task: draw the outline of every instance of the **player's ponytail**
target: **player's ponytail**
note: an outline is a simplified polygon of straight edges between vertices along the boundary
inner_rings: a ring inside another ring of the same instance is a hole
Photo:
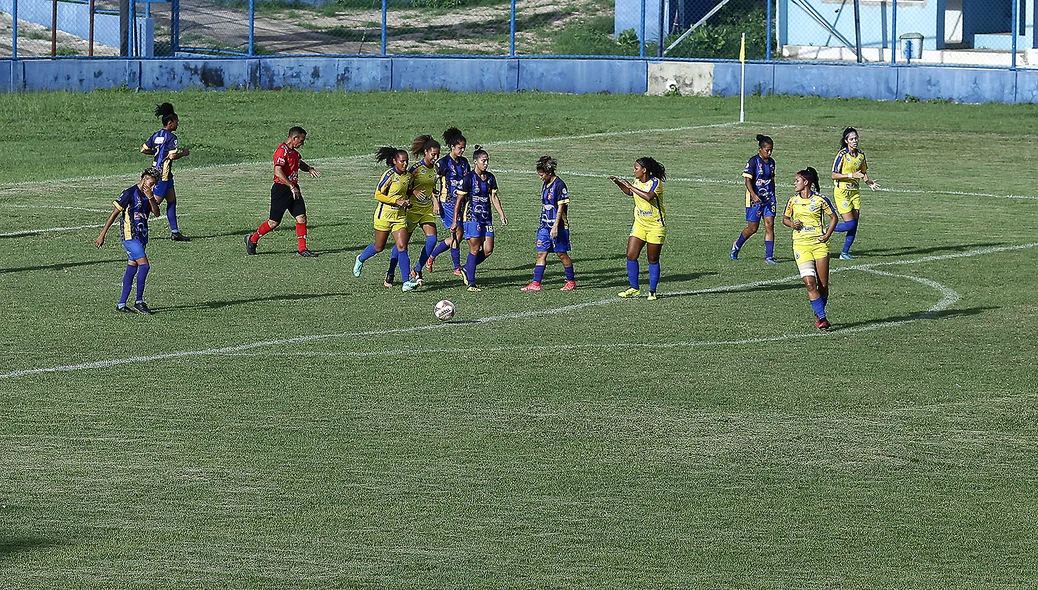
[[[796,173],[797,175],[802,177],[809,182],[809,188],[812,187],[816,192],[820,192],[819,177],[817,171],[812,167],[807,167],[807,168]]]
[[[856,129],[852,127],[847,127],[843,132],[841,140],[841,145],[844,149],[848,148],[847,137],[852,133],[858,134]]]
[[[660,163],[651,157],[642,157],[637,160],[637,163],[648,172],[649,176],[659,179],[661,181],[666,181],[666,176],[665,167]]]
[[[760,148],[762,148],[767,145],[771,145],[774,146],[774,143],[771,137],[761,134],[757,134],[756,139]]]
[[[435,148],[437,149],[441,147],[440,143],[430,135],[422,135],[415,138],[410,148],[411,153],[417,157],[423,156],[427,151]]]
[[[460,130],[455,127],[451,127],[444,131],[442,136],[446,145],[451,148],[460,143],[467,141]]]
[[[172,104],[168,102],[165,102],[158,105],[155,110],[155,116],[160,117],[162,122],[163,126],[174,120],[178,119],[177,115]]]
[[[539,172],[543,172],[552,176],[554,176],[558,164],[556,160],[550,156],[546,155],[539,158],[535,169]]]
[[[477,144],[474,149],[473,156],[474,160],[479,158],[479,157],[484,155],[488,156],[488,152],[481,145]]]
[[[400,150],[394,147],[386,146],[378,149],[375,155],[375,160],[379,162],[384,162],[388,167],[392,167],[399,154],[403,153],[405,155],[408,153],[404,150]]]

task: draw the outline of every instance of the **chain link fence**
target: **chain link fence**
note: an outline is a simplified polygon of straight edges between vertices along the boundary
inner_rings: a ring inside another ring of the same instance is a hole
[[[739,59],[742,35],[746,35],[745,58],[751,60],[846,61],[1025,67],[1038,62],[1034,24],[1036,0],[695,0],[171,0],[142,2],[134,0],[0,0],[0,57],[99,56],[306,55],[616,56],[709,59]]]

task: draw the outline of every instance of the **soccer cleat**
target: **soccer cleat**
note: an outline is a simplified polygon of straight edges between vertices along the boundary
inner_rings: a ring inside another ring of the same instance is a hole
[[[846,252],[841,252],[840,256],[839,257],[840,260],[855,260],[855,258],[848,253]]]
[[[474,285],[470,285],[467,290],[470,292],[481,292],[482,290],[483,289]]]
[[[461,276],[462,274],[462,269],[460,268],[455,268],[453,272],[453,274],[457,276]]]
[[[171,233],[171,241],[187,242],[191,241],[189,237],[185,236],[178,231]]]
[[[405,281],[402,285],[402,291],[406,292],[411,291],[415,289],[419,286],[417,282],[413,281]]]
[[[467,274],[464,269],[459,269],[461,273],[454,273],[456,274],[460,274],[460,275],[462,279],[465,284],[469,284],[469,280]]]
[[[525,286],[521,288],[521,291],[541,291],[543,286],[538,282],[532,282]]]
[[[355,264],[353,269],[353,273],[355,277],[360,277],[362,272],[363,267],[363,263],[359,255],[356,257]]]
[[[138,313],[133,307],[131,307],[124,305],[119,305],[116,309],[117,312],[135,315]]]
[[[426,266],[426,270],[430,272],[432,271],[433,263],[434,259],[430,257],[427,261]]]
[[[831,326],[826,318],[816,318],[815,324],[817,329],[823,330],[828,330]]]
[[[384,287],[391,289],[394,287],[393,282],[387,279],[388,280],[384,280]]]
[[[145,315],[153,315],[154,313],[148,306],[145,302],[141,301],[142,302],[136,302],[133,306],[137,313]]]
[[[619,293],[618,296],[624,298],[631,298],[640,296],[640,290],[632,287],[624,291]]]
[[[775,258],[771,257],[766,257],[764,261],[768,264],[779,264],[777,260]]]
[[[571,281],[566,281],[565,285],[559,290],[561,291],[570,291],[575,289],[576,285],[575,281],[569,280]]]
[[[251,240],[251,234],[247,234],[244,238],[246,251],[247,255],[257,255],[257,243]]]
[[[410,272],[410,281],[414,283],[420,287],[425,286],[425,282],[423,277],[419,274],[414,271]]]
[[[315,258],[319,256],[319,254],[308,249],[305,249],[297,251],[297,256],[307,258]]]
[[[736,261],[738,259],[739,249],[735,247],[734,248],[734,244],[730,252],[730,258],[732,261]]]
[[[649,301],[656,301],[658,297],[656,293],[651,291],[647,297],[648,302]]]

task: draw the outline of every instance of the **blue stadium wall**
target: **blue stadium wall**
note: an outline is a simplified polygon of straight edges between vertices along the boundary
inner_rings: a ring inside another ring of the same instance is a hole
[[[0,92],[70,91],[77,92],[123,87],[148,91],[190,88],[229,89],[275,89],[286,88],[339,91],[442,90],[473,92],[504,92],[537,91],[571,93],[660,94],[675,82],[683,94],[737,96],[740,89],[740,64],[731,62],[712,63],[647,60],[500,58],[383,57],[332,58],[296,57],[265,57],[226,59],[56,59],[0,60]],[[971,68],[842,64],[773,63],[747,64],[747,93],[897,100],[910,96],[923,100],[943,99],[971,103],[1038,103],[1038,71]]]

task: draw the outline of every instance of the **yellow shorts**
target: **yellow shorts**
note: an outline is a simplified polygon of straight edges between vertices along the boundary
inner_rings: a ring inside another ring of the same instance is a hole
[[[414,208],[408,210],[406,216],[408,229],[412,230],[418,226],[425,224],[437,225],[438,219],[432,211],[431,206],[430,208],[417,210]]]
[[[842,216],[844,213],[848,213],[855,209],[860,210],[860,190],[840,190],[838,189],[834,191],[833,202],[836,207],[838,214]]]
[[[380,202],[376,207],[373,218],[374,229],[377,231],[387,231],[392,233],[398,230],[407,228],[407,215],[402,211],[394,208]]]
[[[663,245],[666,235],[666,226],[650,227],[646,227],[635,223],[632,227],[630,235],[639,239],[646,243]]]
[[[819,242],[812,243],[806,242],[794,242],[793,245],[794,258],[797,263],[807,262],[819,259],[826,259],[829,255],[828,244]]]

